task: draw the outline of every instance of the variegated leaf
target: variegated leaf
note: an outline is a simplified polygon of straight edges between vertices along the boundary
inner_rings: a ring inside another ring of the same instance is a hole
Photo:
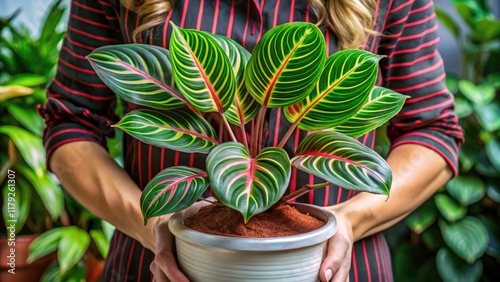
[[[212,36],[205,32],[191,29],[186,29],[180,28],[171,23],[173,29],[170,44],[170,49],[174,75],[174,79],[177,87],[188,101],[196,108],[202,112],[217,112],[222,113],[228,109],[233,100],[236,84],[231,64],[226,54],[219,44]]]
[[[297,149],[295,156],[292,160],[292,165],[298,169],[312,174],[329,182],[347,189],[388,195],[392,181],[392,173],[390,168],[384,159],[374,151],[365,146],[356,140],[343,134],[332,131],[319,131],[306,136]]]
[[[174,86],[174,81],[172,75],[172,67],[170,61],[170,55],[168,50],[157,46],[142,44],[127,44],[125,45],[116,45],[99,47],[92,52],[87,58],[98,75],[106,85],[123,99],[132,103],[162,109],[171,109],[180,107],[185,105],[185,99]]]
[[[309,93],[319,77],[326,59],[326,51],[324,38],[318,27],[311,23],[295,22],[280,25],[266,32],[253,51],[245,71],[246,86],[258,103],[269,108],[274,108],[287,106],[302,100]]]
[[[269,147],[262,150],[255,158],[251,158],[249,152],[242,144],[235,142],[226,142],[216,147],[207,157],[207,171],[209,178],[211,187],[214,193],[221,202],[230,207],[241,212],[244,218],[245,223],[254,215],[264,211],[270,207],[280,199],[286,190],[290,179],[291,171],[290,161],[287,154],[283,149],[274,147]]]
[[[115,126],[134,137],[148,144],[180,151],[185,152],[209,153],[218,143],[216,133],[210,124],[204,119],[198,115],[186,109],[179,109],[162,112],[155,110],[144,109],[130,112],[124,117]]]
[[[250,93],[248,91],[245,85],[244,74],[245,67],[250,59],[251,54],[239,44],[233,40],[223,36],[215,34],[211,34],[219,43],[228,56],[232,66],[236,81],[236,91],[233,102],[229,108],[224,113],[228,121],[232,124],[239,126],[248,122],[256,116],[260,106]]]
[[[403,95],[386,88],[375,86],[372,91],[368,102],[353,116],[349,120],[334,128],[335,131],[340,132],[354,138],[361,136],[381,126],[400,111],[407,97]]]
[[[163,215],[180,211],[188,207],[199,199],[208,186],[208,182],[207,173],[199,169],[183,166],[176,166],[167,168],[156,175],[148,184],[142,194],[141,199],[141,210],[146,224],[149,219],[153,217]]]
[[[340,124],[348,119],[353,115],[365,104],[374,85],[377,76],[378,62],[382,57],[362,50],[344,50],[336,53],[328,58],[320,78],[309,96],[300,102],[290,106],[285,109],[285,116],[292,123],[298,123],[298,127],[303,130],[321,130],[331,128]]]

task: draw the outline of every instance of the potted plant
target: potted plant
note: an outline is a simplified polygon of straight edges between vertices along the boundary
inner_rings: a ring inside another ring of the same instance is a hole
[[[158,174],[147,185],[142,195],[141,206],[146,222],[152,217],[181,211],[193,204],[209,186],[219,201],[215,204],[238,212],[241,223],[248,224],[257,217],[310,190],[332,184],[355,190],[388,195],[391,184],[391,170],[383,158],[354,139],[380,126],[399,111],[405,100],[404,96],[387,89],[374,86],[378,70],[378,61],[383,57],[361,50],[344,50],[327,57],[323,35],[316,25],[301,22],[280,25],[268,31],[258,43],[251,54],[231,39],[201,31],[179,28],[173,24],[169,50],[155,46],[136,44],[106,46],[96,49],[87,58],[103,81],[123,99],[142,108],[128,113],[115,126],[143,142],[175,150],[208,154],[204,169],[183,166],[169,167]],[[275,278],[303,281],[317,281],[324,242],[335,233],[334,215],[321,208],[307,205],[296,205],[298,210],[326,222],[324,226],[307,233],[274,238],[238,238],[202,233],[186,227],[183,222],[192,214],[178,213],[170,220],[169,227],[175,236],[180,267],[192,281],[236,281],[248,276],[271,280]],[[291,126],[277,146],[262,146],[266,127],[266,110],[280,107]],[[293,167],[322,178],[328,182],[304,187],[285,197]],[[311,132],[301,143],[292,157],[282,147],[296,128]],[[224,133],[218,135],[209,121],[215,113]],[[293,269],[289,267],[292,262],[302,262]],[[228,141],[219,138],[226,133]]]
[[[45,168],[42,138],[43,121],[36,111],[36,106],[45,100],[45,84],[49,81],[57,60],[57,46],[64,35],[56,28],[65,10],[58,1],[53,3],[41,26],[36,39],[27,28],[21,24],[14,26],[13,21],[21,12],[20,8],[7,18],[0,18],[0,102],[0,148],[5,149],[0,151],[0,179],[2,210],[2,220],[0,224],[0,281],[38,281],[44,270],[55,258],[55,254],[50,254],[30,263],[27,261],[29,244],[41,233],[51,229],[57,224],[64,205],[62,188],[50,177]]]

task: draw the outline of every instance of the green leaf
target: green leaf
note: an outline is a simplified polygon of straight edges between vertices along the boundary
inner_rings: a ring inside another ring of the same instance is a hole
[[[2,208],[3,218],[6,227],[10,226],[13,223],[15,227],[15,233],[17,234],[20,232],[29,216],[32,202],[32,196],[30,188],[28,183],[22,178],[16,178],[12,184],[15,184],[9,186],[9,181],[13,179],[6,179],[2,190],[3,196],[3,204]]]
[[[266,32],[254,49],[245,71],[245,79],[247,88],[260,105],[270,108],[284,107],[300,101],[308,95],[321,74],[326,58],[326,51],[324,38],[322,32],[314,24],[302,22],[282,24]]]
[[[436,15],[439,21],[457,38],[460,36],[460,29],[458,25],[455,21],[450,15],[449,13],[439,7],[439,6],[435,5],[434,7],[435,9]]]
[[[478,217],[487,230],[488,231],[489,241],[486,253],[487,254],[495,258],[500,258],[500,227],[495,219],[492,215],[488,214],[482,214],[478,216]]]
[[[176,212],[185,209],[197,201],[208,186],[208,182],[207,173],[199,169],[183,166],[176,166],[167,168],[156,175],[148,184],[145,188],[141,196],[141,210],[144,217],[145,225],[149,219],[153,217]]]
[[[168,50],[157,46],[142,44],[128,44],[124,45],[116,45],[99,47],[86,57],[96,72],[105,84],[123,99],[132,103],[162,109],[172,109],[180,107],[184,105],[186,100],[178,91],[174,86],[174,80],[172,74],[172,66],[170,62],[170,55]]]
[[[41,138],[34,135],[26,130],[22,129],[22,128],[9,125],[0,126],[0,133],[6,134],[13,142],[15,144],[21,155],[26,162],[33,170],[38,178],[42,178],[45,172],[45,149],[43,146]]]
[[[497,101],[484,106],[478,107],[475,110],[477,119],[481,126],[486,130],[490,132],[494,132],[500,130],[500,102]]]
[[[465,142],[460,148],[459,160],[462,172],[466,172],[470,170],[477,163],[478,157],[479,157],[477,153],[481,148],[479,145],[474,142]],[[466,130],[466,136],[468,135]]]
[[[102,220],[101,219],[101,224],[102,230],[108,240],[109,241],[110,241],[116,229],[113,225],[106,221]]]
[[[482,180],[474,176],[460,175],[453,179],[446,184],[446,188],[449,194],[455,198],[459,203],[465,206],[468,206],[480,200],[484,197],[486,189],[485,184]]]
[[[68,227],[64,227],[58,246],[58,252],[57,254],[60,267],[60,273],[63,274],[67,272],[72,268],[82,259],[90,244],[91,239],[89,235],[86,231],[79,228],[75,226],[70,226]]]
[[[496,138],[494,138],[489,140],[486,144],[485,149],[486,149],[486,153],[490,161],[495,167],[499,172],[500,170],[500,141]],[[500,115],[499,118],[500,120]]]
[[[392,181],[392,174],[390,168],[384,159],[374,151],[352,138],[337,132],[331,131],[320,131],[308,135],[299,145],[292,160],[292,165],[298,169],[322,178],[331,183],[342,187],[348,189],[388,195]]]
[[[476,85],[469,81],[465,80],[461,80],[458,84],[459,89],[462,94],[476,105],[479,106],[483,106],[489,104],[495,97],[495,88],[491,86],[486,84],[480,85]]]
[[[58,218],[63,208],[64,204],[64,200],[62,190],[62,188],[56,183],[46,174],[42,175],[41,177],[37,177],[31,169],[23,165],[18,164],[14,167],[18,171],[28,180],[36,191],[43,203],[46,209],[54,221]]]
[[[455,112],[459,119],[466,117],[475,112],[474,111],[474,110],[467,100],[460,97],[455,97]]]
[[[488,197],[497,203],[500,203],[500,184],[497,182],[492,181],[488,181],[486,189],[486,193]]]
[[[290,180],[291,172],[290,160],[287,154],[283,149],[275,147],[269,147],[265,148],[254,158],[251,157],[248,151],[242,144],[235,142],[226,142],[216,147],[207,157],[206,165],[211,187],[214,193],[221,202],[230,207],[241,212],[244,218],[245,223],[254,215],[266,210],[279,200],[285,192]]]
[[[438,194],[434,196],[434,200],[438,209],[443,216],[449,221],[453,222],[459,220],[465,216],[467,212],[467,208],[459,204],[446,194]]]
[[[303,130],[321,130],[331,128],[341,124],[347,120],[362,108],[368,100],[377,76],[378,66],[378,61],[383,57],[361,50],[344,50],[335,53],[327,59],[319,80],[309,96],[300,102],[286,108],[284,112],[287,120],[293,123],[298,123],[298,127]]]
[[[119,123],[113,126],[120,128],[128,134],[148,144],[152,145],[190,153],[194,152],[203,153],[207,153],[218,144],[216,133],[210,124],[200,116],[188,110],[184,109],[172,110],[163,112],[145,109],[131,112],[121,119]]]
[[[500,36],[500,21],[492,17],[485,17],[479,19],[475,22],[474,37],[483,43],[489,42],[498,39]]]
[[[175,82],[178,88],[187,100],[196,108],[202,112],[217,112],[222,113],[229,108],[232,102],[236,88],[236,83],[231,64],[227,56],[222,48],[215,39],[206,32],[190,29],[186,29],[180,28],[171,22],[172,30],[170,45],[171,59]]]
[[[467,263],[461,259],[450,250],[446,247],[442,247],[438,252],[436,256],[436,266],[438,270],[440,277],[446,282],[472,282],[479,281],[483,272],[483,265],[481,260],[476,261],[472,265]]]
[[[354,138],[361,136],[381,126],[400,111],[406,99],[405,96],[386,88],[376,86],[372,90],[368,102],[361,107],[352,117],[340,125],[334,128],[335,131],[342,133]]]
[[[10,79],[5,85],[6,86],[15,86],[34,87],[42,85],[43,85],[47,82],[47,78],[45,76],[37,74],[31,73],[24,73],[20,74],[17,74],[13,75]]]
[[[233,102],[230,106],[224,113],[229,123],[239,126],[246,124],[256,116],[260,106],[247,89],[245,83],[244,70],[251,56],[249,52],[236,42],[233,40],[223,36],[215,34],[211,34],[215,40],[219,43],[228,56],[229,59],[232,66],[236,81],[236,91]]]
[[[442,237],[441,232],[437,224],[434,224],[428,228],[420,235],[423,243],[427,246],[426,247],[433,251],[436,251],[444,245],[445,245],[445,243]]]
[[[478,152],[477,151],[478,156],[478,160],[475,166],[475,170],[481,174],[481,175],[491,177],[499,177],[500,175],[500,171],[496,169],[489,159],[485,151],[483,150]]]
[[[106,236],[103,231],[95,229],[89,231],[89,233],[96,246],[103,258],[106,258],[108,254],[110,242],[108,238]]]
[[[445,221],[440,221],[439,224],[443,237],[443,238],[447,245],[453,252],[466,261],[471,264],[484,254],[488,245],[489,237],[486,229],[482,223],[475,217],[468,216],[457,222],[448,225]]]
[[[43,233],[30,243],[29,248],[29,255],[27,259],[28,263],[31,263],[40,258],[46,255],[56,251],[63,233],[64,229],[63,227],[58,227]]]
[[[409,215],[405,219],[406,223],[411,230],[417,234],[421,233],[434,223],[437,217],[437,210],[434,203],[431,200],[427,201]]]
[[[8,104],[7,109],[11,116],[23,126],[34,134],[40,137],[42,136],[42,131],[45,125],[43,120],[41,116],[37,112],[35,108],[20,107],[22,106],[15,104]]]

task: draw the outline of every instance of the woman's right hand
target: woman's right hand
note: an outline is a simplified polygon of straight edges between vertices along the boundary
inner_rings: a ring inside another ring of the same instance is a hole
[[[155,225],[155,231],[156,253],[154,261],[150,264],[150,269],[153,275],[153,281],[158,282],[187,282],[189,281],[185,275],[179,270],[176,259],[175,250],[175,238],[168,228],[168,222],[170,218],[170,214],[165,216],[159,216]],[[192,215],[198,212],[203,206],[210,205],[210,203],[205,201],[198,201],[188,208],[180,212],[184,216]]]

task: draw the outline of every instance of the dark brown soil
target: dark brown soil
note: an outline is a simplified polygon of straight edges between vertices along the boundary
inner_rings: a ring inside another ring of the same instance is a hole
[[[197,214],[185,220],[185,225],[190,228],[205,233],[218,235],[257,238],[277,237],[293,235],[304,233],[317,229],[325,224],[325,223],[309,215],[303,214],[290,205],[281,205],[271,211],[267,211],[254,216],[244,225],[243,217],[240,213],[224,205],[213,204],[202,208]]]

